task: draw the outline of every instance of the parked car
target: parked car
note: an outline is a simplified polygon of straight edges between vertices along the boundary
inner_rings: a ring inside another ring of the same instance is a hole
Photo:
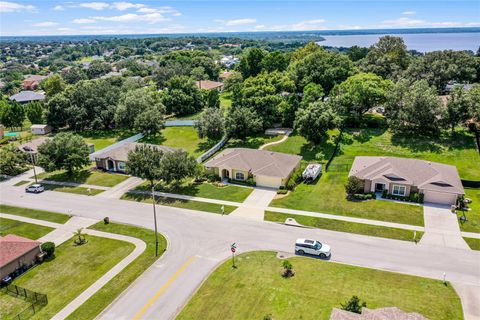
[[[327,244],[323,244],[320,242],[316,240],[304,239],[297,239],[295,245],[295,252],[299,254],[307,254],[314,255],[318,256],[323,259],[330,257],[331,253],[331,248]]]
[[[35,193],[40,193],[44,191],[44,186],[40,184],[33,184],[28,186],[27,186],[25,190],[26,192]]]

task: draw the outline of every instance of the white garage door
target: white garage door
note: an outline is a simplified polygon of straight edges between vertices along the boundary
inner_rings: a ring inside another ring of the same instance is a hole
[[[256,184],[257,186],[264,187],[276,188],[280,187],[281,183],[281,178],[270,177],[266,176],[256,176],[255,178]]]
[[[457,195],[453,194],[438,192],[425,190],[424,193],[424,202],[429,202],[433,203],[446,204],[451,205],[456,203]]]

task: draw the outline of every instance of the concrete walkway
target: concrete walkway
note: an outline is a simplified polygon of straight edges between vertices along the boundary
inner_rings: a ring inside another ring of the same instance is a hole
[[[265,149],[267,147],[274,145],[280,144],[287,140],[289,135],[290,135],[291,131],[285,134],[281,140],[264,144],[265,145],[262,145],[257,149],[261,150]]]
[[[92,219],[74,216],[68,220],[65,224],[61,225],[51,232],[37,240],[43,242],[54,242],[56,246],[58,246],[72,238],[74,232],[81,228],[85,229],[98,222],[99,220]]]
[[[17,183],[21,181],[31,181],[30,177],[34,176],[34,172],[33,169],[31,169],[27,171],[14,177],[12,177],[4,181],[0,182],[0,184],[5,185],[13,186]],[[35,168],[37,175],[44,172],[44,170],[43,169],[39,167],[35,167]],[[25,185],[22,186],[25,187]]]
[[[244,218],[262,221],[264,220],[264,210],[274,198],[276,194],[276,189],[260,188],[255,188],[250,194],[244,201],[239,208],[236,209],[229,215],[242,217]]]
[[[123,259],[68,304],[53,317],[52,320],[62,320],[66,318],[91,297],[145,251],[146,247],[145,241],[132,237],[88,229],[84,229],[85,234],[128,242],[134,244],[135,248],[128,256]],[[0,213],[0,217],[6,218],[19,221],[55,228],[62,231],[70,231],[71,228],[76,229],[89,225],[98,221],[98,220],[80,217],[73,217],[63,225],[62,224],[19,216]],[[52,234],[52,240],[64,240],[63,233],[57,233],[58,237],[54,239],[53,236],[56,229],[38,241]],[[71,232],[70,232],[69,238],[73,237]]]
[[[132,176],[120,183],[110,188],[106,191],[98,194],[97,197],[100,197],[114,199],[120,199],[122,195],[129,191],[130,190],[141,184],[145,180]]]
[[[476,285],[467,285],[462,283],[456,282],[451,282],[454,288],[460,298],[463,310],[465,320],[476,320],[480,319],[480,286]]]
[[[428,245],[433,245],[445,247],[447,248],[470,249],[469,247],[462,237],[458,223],[456,214],[451,212],[450,207],[429,203],[424,203],[424,214],[425,232],[419,244]]]

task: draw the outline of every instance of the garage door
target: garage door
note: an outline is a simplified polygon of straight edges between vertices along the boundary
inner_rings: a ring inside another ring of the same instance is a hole
[[[433,191],[424,190],[424,202],[429,202],[434,203],[451,205],[456,203],[457,194],[453,194],[445,193]]]
[[[266,176],[256,176],[255,178],[256,184],[257,186],[264,187],[276,188],[280,187],[281,183],[281,178],[270,177]]]

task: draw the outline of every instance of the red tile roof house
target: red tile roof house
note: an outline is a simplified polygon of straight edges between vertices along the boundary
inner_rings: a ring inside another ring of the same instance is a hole
[[[38,87],[41,81],[47,78],[49,76],[34,75],[30,75],[32,76],[29,76],[23,80],[22,85],[25,90],[36,90]]]
[[[17,269],[23,266],[29,266],[36,262],[37,256],[41,251],[40,248],[41,242],[11,234],[4,237],[0,237],[0,280],[12,273]]]
[[[222,91],[223,89],[224,84],[222,82],[218,82],[209,80],[199,80],[201,81],[196,81],[196,85],[199,89],[208,90],[215,90]]]
[[[355,176],[364,181],[364,192],[381,192],[385,189],[391,194],[399,196],[409,196],[411,192],[417,192],[424,195],[424,202],[448,205],[452,205],[456,204],[458,197],[465,194],[459,175],[455,166],[422,160],[414,159],[391,157],[365,156],[356,156],[348,176]]]

